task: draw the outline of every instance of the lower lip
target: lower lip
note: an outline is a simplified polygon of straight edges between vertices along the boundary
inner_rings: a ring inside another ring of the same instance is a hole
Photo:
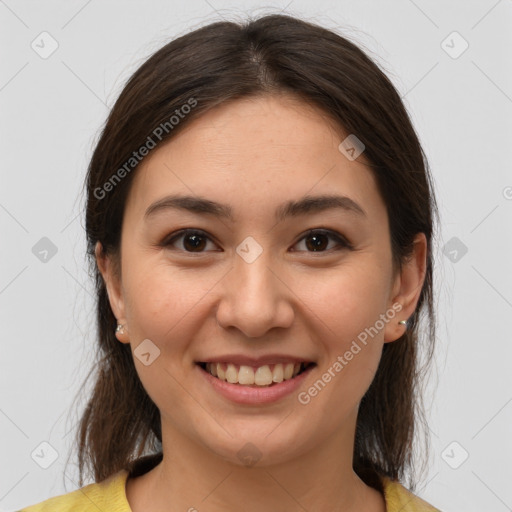
[[[300,374],[293,378],[273,385],[268,387],[252,387],[236,384],[232,384],[226,381],[223,381],[215,377],[198,365],[196,365],[199,370],[206,380],[211,384],[215,391],[233,402],[240,404],[250,404],[255,405],[271,403],[275,402],[292,393],[299,387],[316,365],[312,365]]]

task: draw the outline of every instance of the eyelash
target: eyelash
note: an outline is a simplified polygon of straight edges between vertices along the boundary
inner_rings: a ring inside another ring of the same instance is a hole
[[[353,248],[352,244],[344,237],[335,231],[316,228],[318,229],[311,229],[300,238],[294,245],[300,242],[306,238],[315,235],[324,235],[336,241],[339,247],[333,251],[338,251],[344,249],[352,250]],[[168,248],[177,240],[186,236],[195,235],[205,238],[213,242],[209,236],[204,231],[196,229],[184,229],[174,233],[168,237],[162,242],[161,246]],[[293,251],[296,252],[308,252],[313,254],[318,253],[331,253],[332,249],[328,250],[314,251]],[[201,251],[197,252],[182,250],[189,254],[201,254],[209,251]]]

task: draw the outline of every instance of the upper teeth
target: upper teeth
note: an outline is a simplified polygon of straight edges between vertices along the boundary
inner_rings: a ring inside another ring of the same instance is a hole
[[[305,363],[290,363],[284,364],[280,363],[273,365],[265,365],[255,368],[250,366],[242,365],[238,366],[231,363],[206,363],[206,370],[211,374],[221,380],[234,384],[267,386],[273,383],[271,382],[279,383],[285,380],[289,380],[297,375]]]

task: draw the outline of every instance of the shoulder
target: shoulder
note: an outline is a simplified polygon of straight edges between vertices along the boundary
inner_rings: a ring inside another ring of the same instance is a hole
[[[125,488],[128,471],[122,470],[99,483],[93,483],[66,494],[50,498],[42,502],[23,508],[19,512],[98,512],[98,510],[103,510],[111,512],[131,512],[126,497]]]
[[[384,494],[387,512],[441,512],[439,510],[415,495],[405,488],[397,481],[392,480],[383,476],[382,481],[384,489]]]

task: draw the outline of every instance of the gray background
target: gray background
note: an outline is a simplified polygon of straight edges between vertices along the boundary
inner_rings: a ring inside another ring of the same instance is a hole
[[[1,178],[0,195],[0,323],[2,331],[0,386],[0,510],[12,510],[77,488],[77,471],[73,456],[66,465],[84,396],[72,403],[93,359],[92,285],[85,262],[81,188],[86,167],[102,124],[124,83],[146,57],[174,37],[212,21],[283,11],[337,29],[367,49],[386,71],[404,98],[432,166],[442,217],[442,230],[436,246],[438,321],[439,336],[435,366],[426,391],[432,446],[429,470],[416,493],[445,511],[503,511],[512,509],[511,433],[512,407],[510,322],[512,310],[511,241],[512,199],[511,147],[512,83],[512,0],[452,1],[284,1],[267,4],[214,0],[164,1],[0,1],[0,109]],[[48,56],[53,43],[59,47]]]

